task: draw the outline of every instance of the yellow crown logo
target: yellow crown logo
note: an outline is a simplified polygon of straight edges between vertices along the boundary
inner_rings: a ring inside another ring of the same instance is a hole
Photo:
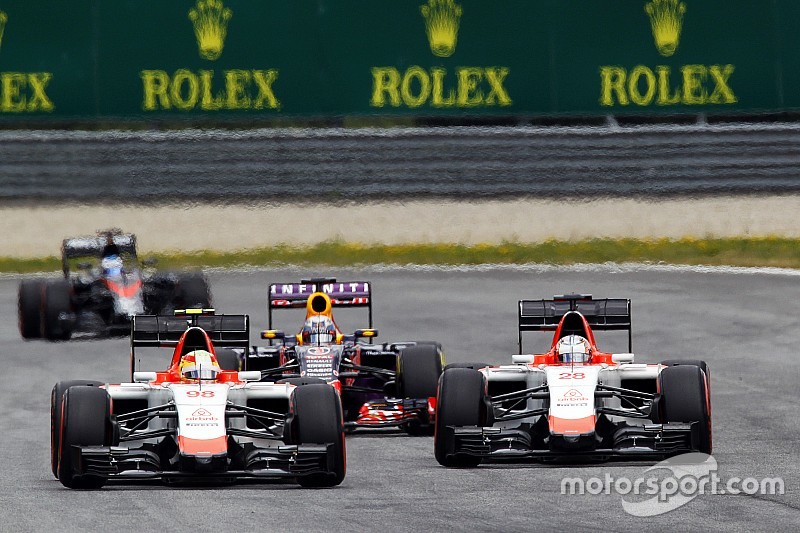
[[[0,46],[2,46],[2,40],[7,21],[8,21],[8,17],[6,13],[1,11],[0,12]]]
[[[649,16],[651,23],[652,31],[656,46],[660,54],[665,57],[669,57],[673,55],[678,47],[683,20],[683,16],[686,10],[686,4],[678,0],[653,0],[645,6],[645,10]]]
[[[454,0],[428,0],[428,4],[420,7],[422,14],[425,19],[426,29],[431,50],[433,54],[439,57],[449,57],[454,53],[457,41],[457,36],[462,9]]]
[[[215,60],[219,58],[222,52],[227,31],[227,24],[232,15],[232,11],[223,5],[222,0],[198,0],[195,8],[190,9],[188,18],[192,21],[201,57],[210,60]]]

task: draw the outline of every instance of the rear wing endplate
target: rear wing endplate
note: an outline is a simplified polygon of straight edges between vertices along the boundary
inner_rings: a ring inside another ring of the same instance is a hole
[[[321,292],[327,295],[330,299],[333,307],[367,307],[369,311],[369,327],[372,328],[372,291],[370,282],[360,281],[338,281],[333,278],[316,278],[303,280],[299,283],[274,283],[269,285],[268,294],[268,321],[269,329],[272,329],[272,313],[274,309],[304,308],[312,293]]]
[[[529,300],[519,300],[518,330],[519,342],[519,353],[522,353],[522,333],[526,331],[555,331],[562,317],[569,311],[578,311],[584,316],[587,322],[593,330],[628,330],[628,337],[629,351],[632,351],[631,300],[622,298],[611,298],[595,299],[589,294],[556,295],[551,299]]]

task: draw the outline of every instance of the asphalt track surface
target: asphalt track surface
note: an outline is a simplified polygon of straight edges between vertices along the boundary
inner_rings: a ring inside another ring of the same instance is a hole
[[[98,202],[207,201],[223,202],[262,201],[319,201],[422,197],[445,197],[466,199],[531,196],[537,197],[660,196],[715,194],[768,194],[800,191],[800,127],[796,124],[755,124],[565,127],[462,127],[371,129],[269,129],[249,131],[190,130],[163,132],[0,131],[0,201]]]
[[[434,461],[431,437],[409,437],[402,434],[358,434],[347,437],[348,474],[340,488],[307,491],[289,483],[264,483],[217,487],[169,488],[156,483],[141,485],[110,485],[99,491],[66,490],[51,476],[49,464],[49,392],[56,380],[84,378],[115,382],[127,377],[128,346],[125,339],[72,341],[64,343],[22,342],[15,325],[17,278],[0,277],[0,299],[3,384],[0,394],[0,530],[5,531],[441,531],[467,530],[490,531],[649,531],[678,530],[773,531],[796,528],[800,520],[799,466],[800,440],[797,351],[798,271],[781,274],[647,270],[606,266],[593,268],[462,271],[382,270],[321,272],[299,270],[210,273],[217,309],[251,314],[254,332],[264,324],[266,283],[297,280],[302,276],[327,275],[373,281],[376,325],[383,340],[436,339],[444,343],[448,361],[483,360],[494,363],[507,362],[516,345],[516,300],[521,297],[542,298],[574,290],[601,296],[633,298],[633,346],[639,362],[655,362],[668,358],[705,358],[712,370],[714,446],[721,479],[783,477],[785,495],[704,495],[665,515],[638,519],[623,512],[620,494],[561,495],[562,477],[640,477],[651,462],[627,464],[484,466],[471,470],[448,470]],[[614,351],[625,350],[624,335],[614,332],[599,336],[601,346]],[[169,355],[163,350],[145,355],[141,367],[163,367]],[[363,326],[364,319],[342,313],[338,320],[345,329]],[[294,316],[284,326],[291,331],[298,323]],[[531,348],[547,343],[542,337]]]

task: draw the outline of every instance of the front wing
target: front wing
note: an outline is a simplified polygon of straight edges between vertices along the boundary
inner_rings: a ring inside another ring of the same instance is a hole
[[[335,474],[335,450],[333,444],[303,444],[299,445],[281,445],[273,447],[262,447],[250,446],[245,450],[244,457],[236,469],[216,469],[206,470],[199,468],[192,470],[182,469],[164,470],[159,456],[153,450],[110,446],[73,446],[71,451],[73,455],[74,475],[106,477],[110,480],[159,479],[219,479],[242,478],[296,478],[309,475],[324,474]],[[227,456],[219,456],[220,462],[227,463]]]
[[[443,435],[437,437],[448,443],[447,456],[468,456],[479,457],[488,462],[510,462],[531,460],[535,461],[550,458],[595,458],[604,460],[662,458],[699,450],[700,439],[698,423],[666,423],[627,427],[616,436],[613,443],[608,447],[587,448],[550,447],[536,443],[529,432],[519,429],[505,429],[493,427],[463,427],[449,426],[442,428]]]

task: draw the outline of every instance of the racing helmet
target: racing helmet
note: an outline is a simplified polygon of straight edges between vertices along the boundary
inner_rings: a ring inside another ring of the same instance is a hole
[[[591,350],[588,342],[584,337],[577,335],[568,335],[563,337],[558,341],[557,348],[557,354],[559,362],[564,363],[588,363],[591,356]]]
[[[315,315],[308,318],[305,323],[301,332],[302,340],[304,344],[329,344],[335,341],[337,334],[335,325],[330,317],[323,315]]]
[[[119,255],[111,255],[104,257],[101,261],[101,268],[104,275],[108,277],[119,277],[122,275],[123,261]]]
[[[184,355],[181,359],[179,370],[183,379],[192,380],[215,380],[221,370],[215,356],[211,353],[205,350],[194,350]]]

